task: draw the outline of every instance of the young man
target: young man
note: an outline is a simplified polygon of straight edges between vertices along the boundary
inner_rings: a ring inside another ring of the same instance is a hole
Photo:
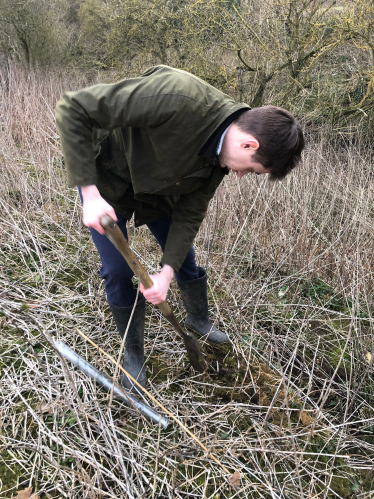
[[[204,218],[209,201],[225,175],[232,171],[239,177],[252,173],[269,173],[272,178],[283,178],[299,163],[304,144],[302,132],[296,120],[285,110],[269,106],[250,110],[249,105],[235,103],[233,99],[191,74],[165,66],[151,68],[138,78],[124,80],[112,85],[100,84],[75,92],[67,92],[58,103],[56,116],[69,177],[69,186],[79,186],[83,203],[83,222],[88,227],[100,254],[108,301],[119,332],[124,337],[136,296],[132,283],[132,273],[125,261],[105,236],[100,223],[100,217],[107,213],[116,220],[127,238],[126,223],[134,214],[136,226],[147,224],[163,249],[161,273],[151,276],[155,286],[147,290],[141,289],[143,294],[137,304],[126,337],[124,361],[125,369],[145,387],[144,342],[145,299],[156,305],[165,299],[174,274],[187,312],[186,325],[213,344],[228,341],[226,334],[216,329],[208,318],[206,270],[196,266],[193,240]],[[124,387],[132,388],[130,380],[123,377]]]

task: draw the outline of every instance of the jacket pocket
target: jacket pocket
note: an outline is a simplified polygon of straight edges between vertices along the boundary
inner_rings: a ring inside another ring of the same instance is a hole
[[[94,148],[96,160],[96,164],[98,168],[102,168],[112,170],[118,175],[128,180],[131,180],[131,178],[126,156],[117,144],[112,136],[106,132],[108,134],[98,140]]]
[[[118,202],[128,189],[131,184],[131,178],[126,159],[110,135],[105,135],[96,145],[94,149],[95,153],[96,168],[98,181],[97,185],[99,192],[111,201]]]

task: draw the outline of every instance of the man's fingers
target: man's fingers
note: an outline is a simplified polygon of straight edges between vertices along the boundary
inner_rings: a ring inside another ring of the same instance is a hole
[[[92,219],[87,219],[87,217],[82,217],[83,224],[89,228],[93,228],[94,229],[98,232],[103,235],[105,234],[105,230],[102,226],[100,222],[102,216],[107,214],[112,217],[114,221],[118,221],[117,217],[114,211],[109,211],[108,209],[108,212],[104,212],[98,216]]]
[[[140,285],[140,290],[144,295],[147,299],[153,297],[157,297],[161,295],[161,293],[157,287],[155,285],[150,288],[145,289],[143,285],[141,283]]]
[[[162,302],[165,298],[163,297],[162,290],[159,289],[159,286],[157,282],[154,282],[154,284],[151,288],[145,289],[143,285],[140,282],[140,290],[143,294],[147,301],[148,301],[154,305],[156,305]]]
[[[166,298],[169,287],[169,282],[161,273],[156,275],[151,275],[150,277],[154,285],[146,290],[140,283],[140,289],[147,301],[151,302],[152,304],[156,305],[164,301]]]
[[[108,214],[114,221],[118,221],[116,214],[113,208],[111,208],[108,212],[103,214],[104,216],[104,214]]]
[[[86,227],[95,229],[98,232],[103,235],[105,234],[105,231],[98,220],[87,220],[84,216],[82,220],[83,222],[83,223]]]
[[[99,222],[98,224],[96,224],[93,228],[98,231],[101,235],[105,235],[105,230],[101,225]]]
[[[101,217],[105,215],[109,215],[114,221],[118,221],[117,216],[113,207],[106,202],[101,196],[99,196],[92,199],[83,199],[83,222],[87,227],[95,229],[100,234],[105,234],[105,229],[101,226],[100,221]]]

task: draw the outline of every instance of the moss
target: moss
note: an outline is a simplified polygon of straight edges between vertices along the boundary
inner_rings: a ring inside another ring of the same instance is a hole
[[[22,468],[18,465],[13,463],[13,460],[7,451],[2,450],[0,456],[0,474],[2,485],[1,493],[1,497],[5,498],[14,496],[13,488],[17,487],[23,475]]]
[[[344,349],[344,347],[338,346],[331,350],[330,354],[328,359],[333,367],[335,368],[339,366],[339,369],[343,369],[349,374],[351,370],[351,359],[348,353],[348,348]]]
[[[148,359],[147,366],[147,376],[151,379],[152,383],[159,384],[163,383],[163,382],[167,381],[170,376],[171,369],[165,362],[165,360],[157,356],[152,356]]]
[[[347,499],[352,498],[352,491],[353,493],[351,481],[346,478],[339,476],[335,475],[331,480],[330,487],[333,491],[339,495],[342,499]]]
[[[365,470],[361,471],[361,480],[360,480],[363,491],[368,492],[372,492],[374,489],[374,471],[372,470]]]

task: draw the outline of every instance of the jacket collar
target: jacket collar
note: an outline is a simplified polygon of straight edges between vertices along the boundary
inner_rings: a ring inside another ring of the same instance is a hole
[[[248,108],[243,108],[236,111],[229,116],[216,128],[200,150],[197,156],[202,156],[211,159],[216,160],[218,165],[218,159],[216,153],[217,148],[221,137],[224,132],[241,113],[248,110]]]

